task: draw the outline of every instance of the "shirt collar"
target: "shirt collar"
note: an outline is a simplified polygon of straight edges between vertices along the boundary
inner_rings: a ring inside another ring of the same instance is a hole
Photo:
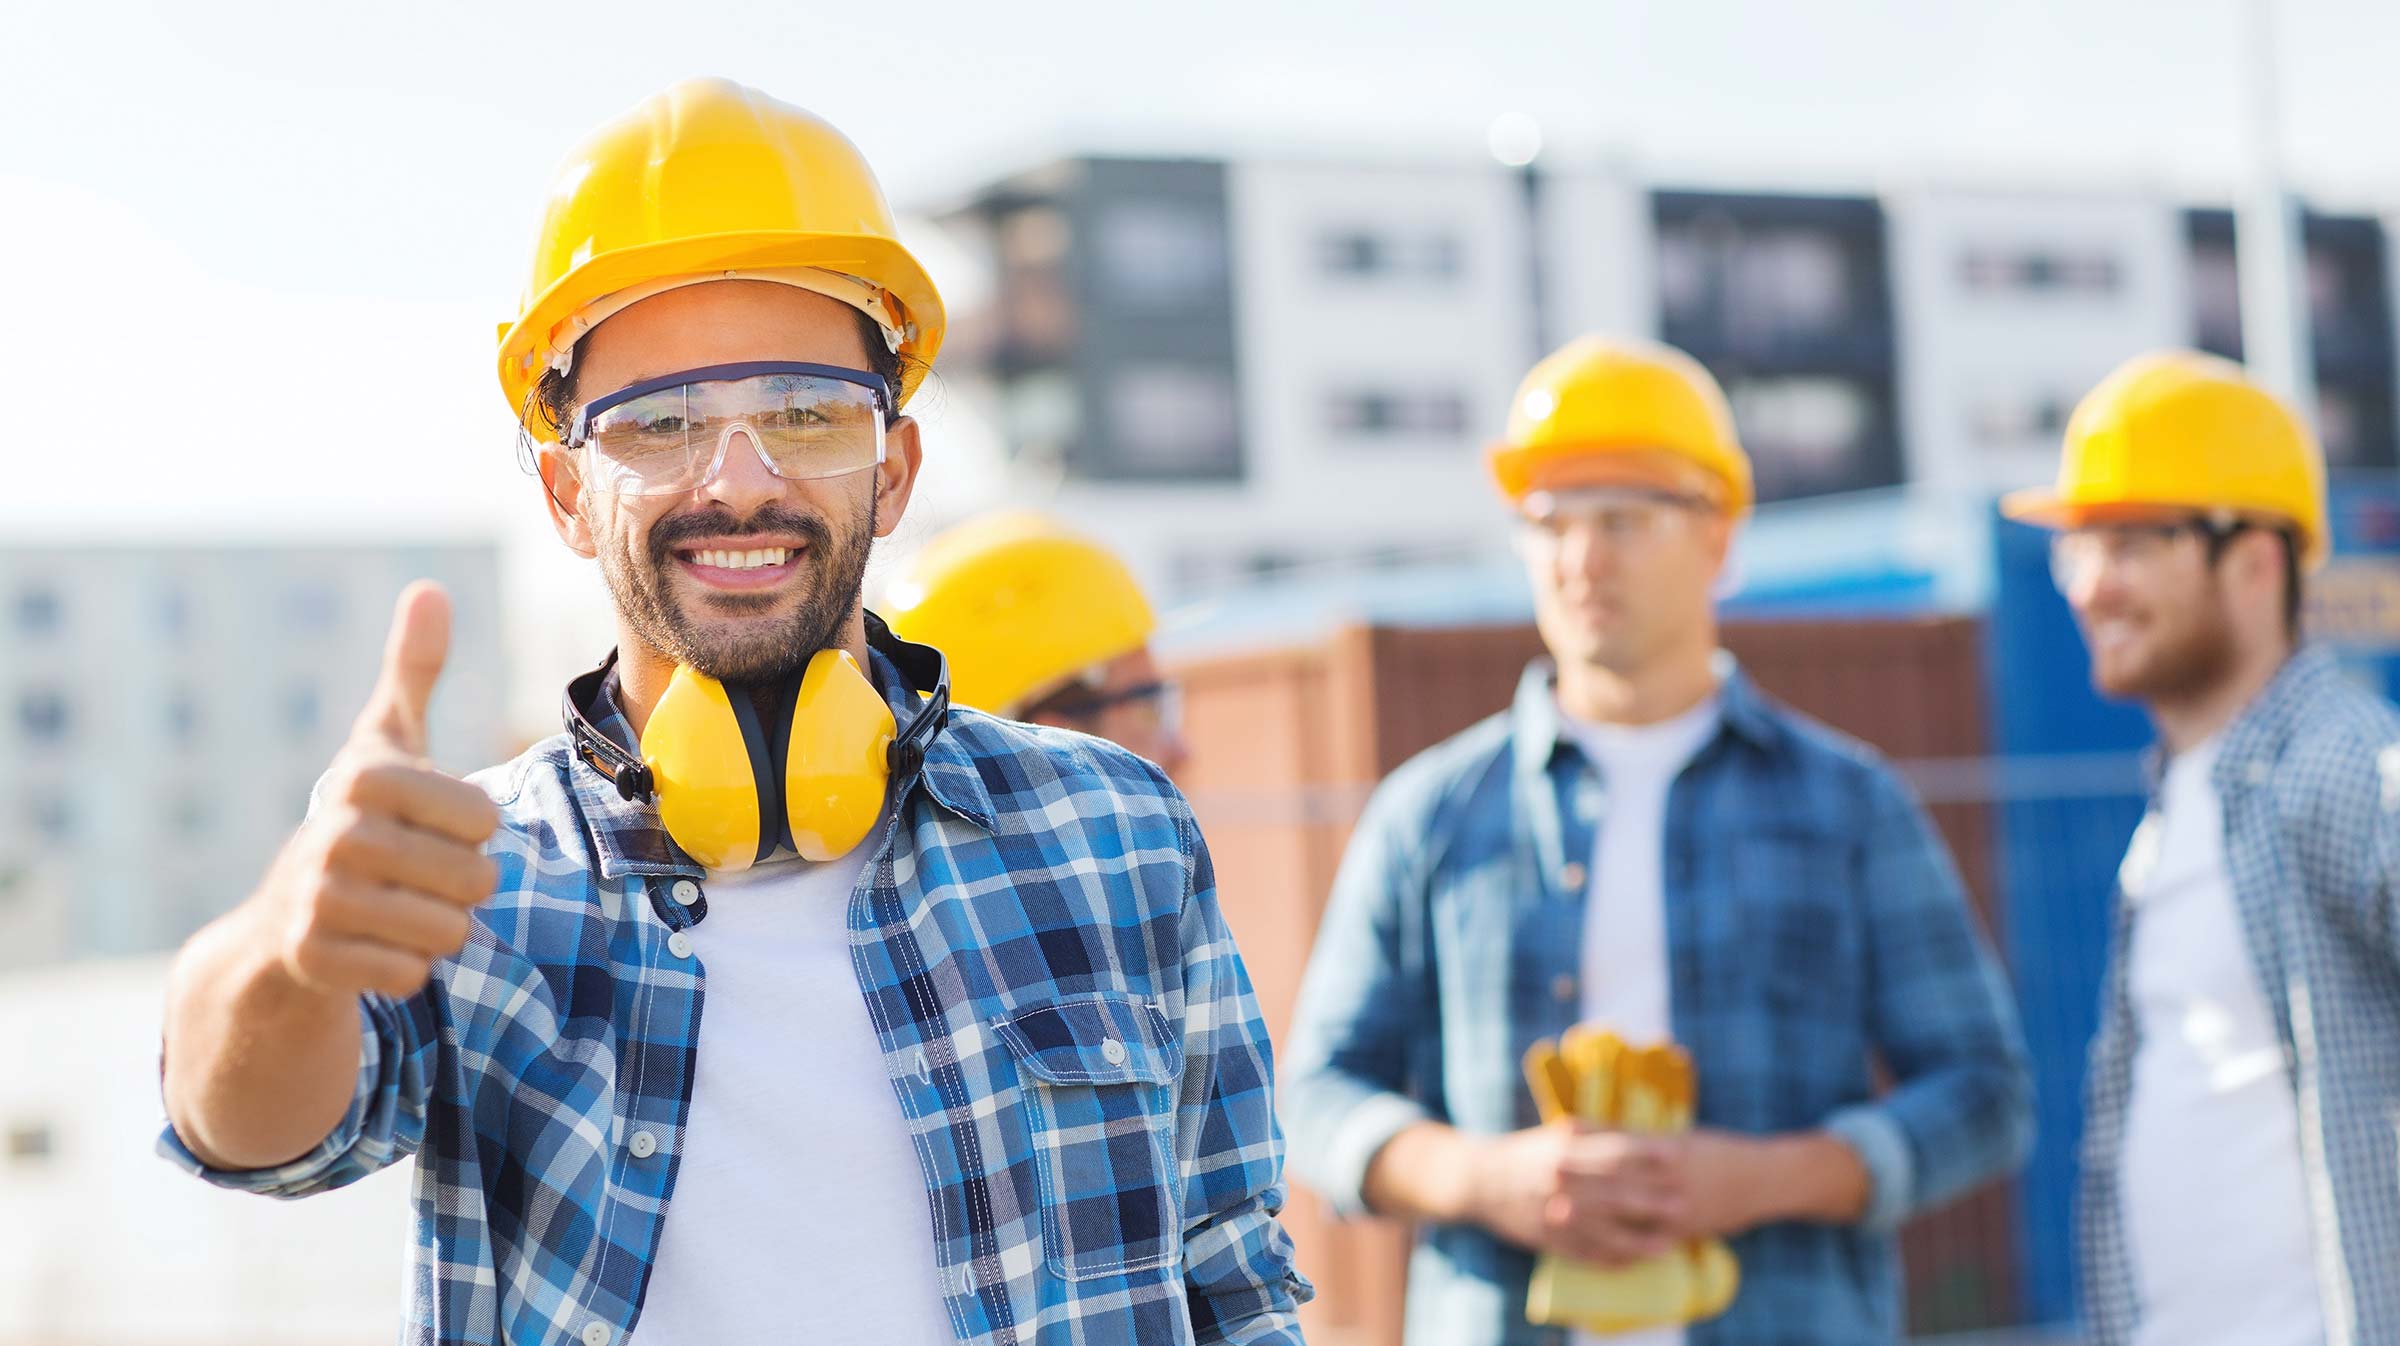
[[[611,781],[573,751],[567,753],[571,792],[588,826],[603,878],[637,875],[701,877],[705,870],[673,842],[660,822],[656,802],[625,798]],[[930,797],[953,813],[989,831],[994,829],[994,808],[988,787],[953,724],[946,724],[926,747],[924,765],[914,778],[896,783],[901,793],[921,785]],[[896,724],[905,725],[922,709],[923,699],[882,651],[869,648],[870,677],[892,711]],[[586,714],[594,727],[620,745],[639,743],[618,699],[618,680],[613,670],[601,683]]]
[[[1572,742],[1555,695],[1556,670],[1553,660],[1540,657],[1528,665],[1519,682],[1513,705],[1515,768],[1535,775],[1546,769],[1561,746]],[[1761,749],[1773,749],[1781,739],[1774,707],[1755,686],[1730,653],[1720,649],[1711,662],[1719,678],[1719,734],[1730,733]]]
[[[2222,733],[2222,745],[2212,778],[2218,785],[2263,783],[2271,773],[2276,758],[2309,709],[2343,676],[2330,650],[2312,644],[2295,651],[2266,686]]]

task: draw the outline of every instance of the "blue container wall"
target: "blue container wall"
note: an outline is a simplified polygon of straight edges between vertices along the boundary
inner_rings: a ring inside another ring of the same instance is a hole
[[[1997,868],[2006,928],[2002,936],[2033,1061],[2039,1129],[2035,1152],[2020,1180],[2020,1236],[2026,1317],[2035,1322],[2065,1322],[2075,1311],[2072,1218],[2085,1051],[2096,1025],[2098,986],[2106,954],[2109,899],[2124,847],[2144,807],[2138,777],[2109,759],[2136,755],[2150,740],[2148,720],[2136,709],[2104,702],[2090,689],[2088,656],[2069,611],[2050,579],[2048,533],[1995,519],[1996,579],[1987,643],[1995,751],[2006,757],[2052,763],[2046,770],[2013,774],[2027,786],[1996,809]]]

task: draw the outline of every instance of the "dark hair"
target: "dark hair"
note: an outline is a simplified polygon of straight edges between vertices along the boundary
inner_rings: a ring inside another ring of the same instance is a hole
[[[2305,596],[2299,537],[2295,528],[2275,527],[2271,531],[2279,541],[2284,565],[2283,617],[2287,638],[2295,645],[2299,644]],[[2206,541],[2208,562],[2212,568],[2218,563],[2235,538],[2246,532],[2260,529],[2259,525],[2237,523],[2226,527],[2203,527],[2202,534]]]
[[[576,408],[576,371],[580,366],[580,341],[576,347],[577,357],[564,374],[553,369],[545,370],[532,390],[534,406],[555,437],[565,431]],[[892,393],[894,404],[889,413],[896,417],[904,368],[917,362],[889,349],[882,328],[863,312],[853,312],[867,353],[867,368],[882,378]]]

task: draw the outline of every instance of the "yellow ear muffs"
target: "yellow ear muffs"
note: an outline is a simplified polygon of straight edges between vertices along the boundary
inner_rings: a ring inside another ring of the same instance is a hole
[[[652,775],[662,823],[672,838],[699,864],[714,870],[744,870],[788,844],[804,859],[821,862],[845,855],[862,841],[882,813],[896,722],[889,707],[849,652],[829,650],[815,654],[795,690],[788,683],[766,696],[773,718],[763,722],[751,689],[726,685],[686,667],[678,667],[641,735],[641,754]]]
[[[833,860],[854,850],[882,815],[889,770],[889,749],[898,729],[889,706],[847,651],[822,650],[812,658],[793,701],[788,744],[783,753],[783,799],[790,842],[801,857],[813,861]]]
[[[767,742],[748,693],[733,694],[719,681],[679,665],[645,725],[641,738],[641,753],[652,774],[662,824],[677,843],[704,867],[720,870],[743,870],[773,851],[781,827],[764,823],[759,782],[776,780],[768,765]]]

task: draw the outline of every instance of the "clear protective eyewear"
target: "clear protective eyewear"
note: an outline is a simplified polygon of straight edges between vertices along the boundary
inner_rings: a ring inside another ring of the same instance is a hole
[[[1573,531],[1586,528],[1617,549],[1636,549],[1651,545],[1687,528],[1693,519],[1715,508],[1710,501],[1698,496],[1663,489],[1609,486],[1535,492],[1527,496],[1518,512],[1519,536],[1529,544],[1545,549],[1555,549]]]
[[[1122,705],[1149,704],[1159,724],[1169,732],[1179,732],[1182,720],[1183,698],[1181,684],[1172,681],[1159,680],[1112,691],[1080,695],[1064,694],[1042,703],[1029,713],[1046,713],[1088,722],[1110,709]]]
[[[769,472],[788,481],[839,477],[882,464],[886,457],[886,426],[892,399],[888,384],[872,371],[809,363],[753,362],[703,367],[640,382],[590,402],[577,411],[562,442],[569,450],[588,450],[586,469],[595,484],[622,496],[666,495],[692,490],[716,478],[736,430],[742,433]]]
[[[2166,557],[2179,537],[2189,532],[2202,539],[2212,561],[2229,539],[2253,525],[2237,516],[2194,516],[2180,518],[2087,524],[2057,533],[2051,540],[2050,565],[2053,583],[2062,595],[2070,595],[2097,577],[2104,567],[2132,573],[2154,570]]]

